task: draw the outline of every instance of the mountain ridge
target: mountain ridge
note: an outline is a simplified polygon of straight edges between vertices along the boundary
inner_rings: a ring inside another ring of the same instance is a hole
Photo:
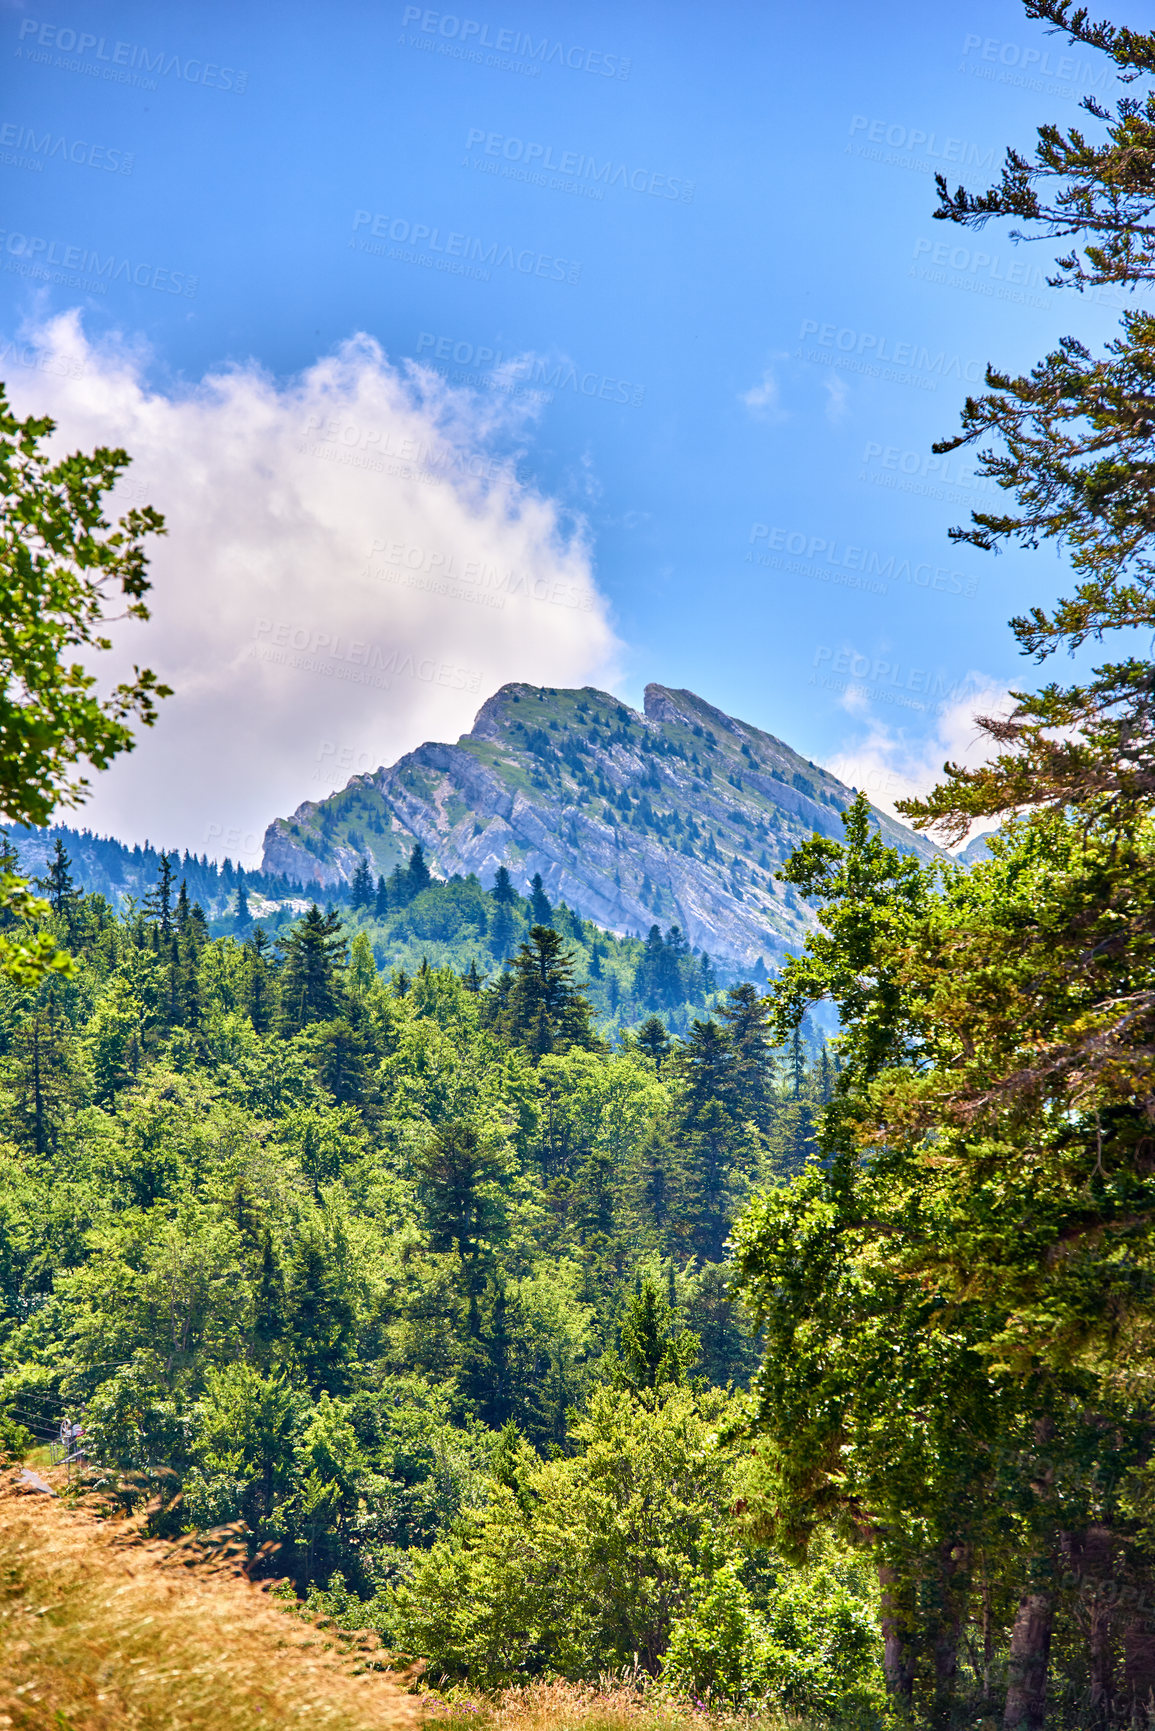
[[[490,879],[503,864],[520,887],[539,873],[547,894],[618,935],[645,932],[652,924],[678,925],[690,944],[732,966],[775,965],[800,948],[815,916],[772,872],[812,832],[842,839],[841,815],[855,791],[776,737],[717,708],[689,690],[649,683],[641,713],[596,687],[562,689],[515,682],[503,686],[481,705],[471,729],[454,743],[427,741],[388,766],[359,774],[323,800],[309,800],[266,830],[262,870],[331,887],[348,882],[362,859],[386,877],[418,841],[438,875]],[[935,844],[873,807],[873,818],[886,841],[925,860],[941,855]]]

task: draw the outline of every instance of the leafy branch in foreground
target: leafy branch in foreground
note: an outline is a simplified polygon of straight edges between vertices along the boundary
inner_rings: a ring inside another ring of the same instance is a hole
[[[69,780],[74,766],[84,761],[101,770],[134,745],[127,719],[135,714],[146,727],[154,724],[157,699],[171,694],[149,669],[134,668],[134,680],[117,684],[104,699],[95,694],[96,678],[83,664],[64,659],[71,651],[107,651],[113,646],[103,630],[118,618],[148,619],[145,535],[164,533],[163,519],[151,507],[130,510],[113,528],[103,514],[103,498],[130,462],[126,451],[102,447],[52,462],[41,446],[56,428],[48,417],[17,419],[0,388],[0,574],[5,600],[0,626],[0,811],[9,822],[45,825],[58,805],[75,805],[84,798],[88,782]],[[119,616],[106,610],[117,588],[127,603]]]
[[[1011,239],[1087,237],[1083,261],[1075,250],[1056,261],[1060,273],[1050,280],[1053,286],[1090,287],[1114,283],[1130,285],[1155,279],[1155,92],[1141,102],[1122,96],[1111,111],[1089,95],[1081,105],[1091,117],[1107,123],[1107,142],[1094,143],[1078,127],[1063,128],[1051,123],[1040,127],[1033,159],[1009,147],[999,183],[978,194],[960,186],[951,194],[944,175],[935,175],[940,204],[935,217],[979,229],[993,216],[1013,216],[1045,228],[1039,237],[1012,230]],[[1070,39],[1108,54],[1119,69],[1118,78],[1126,84],[1155,71],[1155,36],[1091,20],[1084,8],[1073,9],[1065,0],[1026,0],[1027,17],[1046,21]]]
[[[113,526],[103,514],[103,498],[130,462],[126,451],[104,447],[52,461],[43,447],[56,425],[47,417],[16,417],[0,385],[0,761],[0,816],[12,823],[46,825],[57,807],[79,805],[87,795],[88,781],[73,774],[82,762],[101,770],[134,745],[129,719],[153,725],[157,700],[171,694],[151,670],[135,667],[133,680],[117,683],[105,697],[97,694],[97,677],[74,655],[112,650],[106,627],[120,619],[148,619],[145,536],[164,533],[163,519],[153,508],[132,509]],[[68,972],[68,961],[47,939],[26,935],[44,911],[23,880],[11,874],[8,861],[0,872],[0,901],[6,928],[0,939],[0,972],[23,986],[33,986],[46,970]],[[109,610],[117,591],[125,603],[120,614]]]

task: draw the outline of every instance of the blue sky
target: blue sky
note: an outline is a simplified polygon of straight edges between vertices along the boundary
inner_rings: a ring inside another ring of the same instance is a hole
[[[3,342],[45,343],[52,319],[76,309],[68,341],[91,357],[79,382],[6,345],[8,383],[22,408],[47,402],[66,433],[116,425],[132,373],[138,470],[168,486],[180,521],[180,463],[148,448],[163,399],[207,426],[202,380],[237,368],[283,405],[294,381],[363,332],[400,378],[409,359],[440,367],[457,396],[453,437],[506,469],[507,515],[544,509],[534,554],[588,581],[595,605],[539,607],[531,630],[510,605],[486,635],[458,594],[441,593],[404,626],[427,661],[451,643],[453,675],[396,672],[349,709],[333,678],[278,686],[287,711],[309,709],[308,738],[253,723],[266,684],[211,699],[230,722],[196,757],[204,719],[180,697],[134,765],[117,771],[91,807],[94,822],[214,851],[239,827],[250,837],[289,803],[321,793],[330,763],[355,767],[459,728],[498,680],[606,677],[634,703],[648,680],[688,686],[890,797],[964,744],[967,693],[1025,677],[1004,621],[1063,582],[1052,553],[994,558],[949,545],[947,531],[978,497],[966,460],[930,457],[987,361],[1026,368],[1067,330],[1094,341],[1109,334],[1118,311],[1044,286],[1053,250],[933,222],[933,169],[986,185],[1009,142],[1028,148],[1038,123],[1075,120],[1077,97],[1118,91],[1104,63],[1028,22],[1009,0],[939,6],[564,4],[469,0],[459,13],[393,4],[135,6],[46,2],[0,13]],[[257,644],[292,639],[340,588],[340,629],[384,643],[411,594],[322,572],[279,619],[273,568],[251,609]],[[237,553],[236,500],[213,523],[212,489],[199,495],[196,566],[167,544],[156,579],[191,594],[216,562],[232,595],[260,555]],[[186,688],[211,680],[229,649],[158,598],[157,664],[181,634]],[[367,447],[346,413],[329,444],[368,456],[390,444],[390,421]],[[404,518],[404,501],[378,496],[383,541]],[[252,500],[266,472],[255,460],[242,490]],[[239,441],[230,474],[251,461]]]

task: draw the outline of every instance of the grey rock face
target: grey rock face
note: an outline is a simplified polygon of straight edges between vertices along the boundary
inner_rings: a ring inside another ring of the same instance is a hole
[[[362,856],[385,875],[420,841],[433,872],[444,877],[474,873],[488,886],[504,864],[520,890],[539,872],[548,895],[618,934],[679,925],[691,944],[736,969],[775,964],[800,945],[815,916],[771,874],[799,841],[814,832],[841,839],[840,812],[852,801],[852,790],[769,734],[725,714],[688,691],[648,685],[643,716],[596,689],[562,690],[517,684],[504,686],[481,707],[472,730],[454,745],[428,742],[393,765],[353,778],[344,789],[268,826],[263,868],[329,887],[349,880]],[[875,814],[885,841],[927,859],[938,852],[931,842],[882,813]]]

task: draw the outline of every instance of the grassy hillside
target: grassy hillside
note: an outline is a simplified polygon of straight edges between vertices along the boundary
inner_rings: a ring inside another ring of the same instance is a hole
[[[52,1497],[22,1491],[19,1472],[11,1468],[0,1480],[0,1725],[22,1731],[269,1731],[269,1727],[322,1726],[328,1731],[402,1731],[420,1719],[419,1703],[379,1669],[354,1674],[348,1659],[315,1629],[293,1620],[241,1575],[188,1567],[177,1546],[141,1543],[132,1528],[103,1522]]]

